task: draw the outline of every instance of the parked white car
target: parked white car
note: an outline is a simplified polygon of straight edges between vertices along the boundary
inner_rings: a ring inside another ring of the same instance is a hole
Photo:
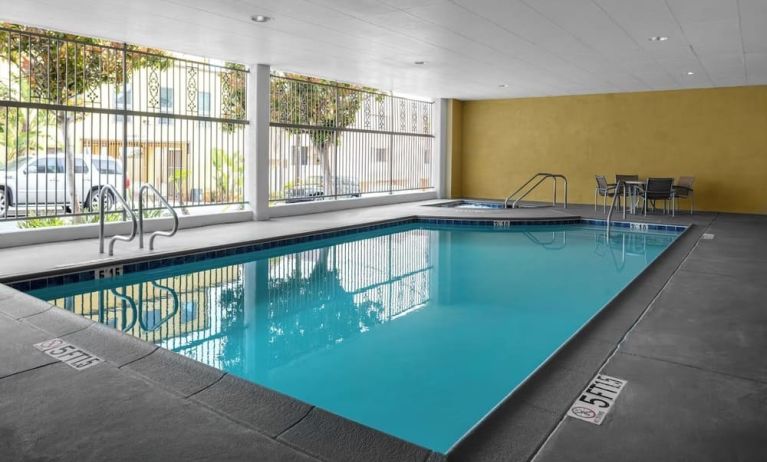
[[[42,156],[29,156],[16,159],[0,169],[0,216],[4,216],[10,208],[15,207],[19,210],[26,208],[48,209],[58,207],[71,208],[71,185],[65,169],[65,155],[61,153]],[[120,160],[104,156],[92,156],[76,155],[74,168],[76,188],[82,207],[87,210],[95,210],[98,205],[98,193],[103,186],[109,184],[119,191],[130,186],[130,181],[123,172],[123,166]],[[109,210],[115,207],[116,198],[110,192],[105,198],[105,209]]]

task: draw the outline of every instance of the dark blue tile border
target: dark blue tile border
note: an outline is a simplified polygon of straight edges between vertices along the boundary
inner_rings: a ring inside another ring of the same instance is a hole
[[[122,264],[124,274],[137,272],[253,252],[355,234],[402,225],[415,224],[438,226],[478,226],[496,229],[500,231],[517,226],[527,226],[587,224],[597,226],[606,226],[606,220],[575,217],[556,220],[549,219],[523,220],[496,218],[485,218],[467,219],[432,217],[413,217],[402,219],[341,229],[324,231],[311,234],[277,238],[219,249],[212,249],[181,255],[174,255],[156,259]],[[4,283],[13,288],[23,292],[90,280],[94,280],[94,267],[74,272]],[[639,231],[648,231],[653,230],[683,232],[687,226],[615,221],[611,225],[618,228],[630,228]]]

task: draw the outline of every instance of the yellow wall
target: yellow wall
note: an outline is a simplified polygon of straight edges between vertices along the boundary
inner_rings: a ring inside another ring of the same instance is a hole
[[[570,182],[570,203],[593,203],[594,174],[603,174],[612,182],[616,173],[649,176],[695,176],[696,209],[767,214],[767,86],[536,98],[463,102],[461,120],[453,120],[453,129],[461,131],[460,169],[451,176],[462,196],[476,198],[503,198],[536,172],[549,171],[565,174]],[[550,200],[551,188],[547,187],[535,199]]]

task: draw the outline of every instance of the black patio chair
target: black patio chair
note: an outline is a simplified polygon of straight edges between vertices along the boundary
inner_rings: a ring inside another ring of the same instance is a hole
[[[671,203],[672,216],[675,216],[674,192],[673,187],[673,178],[648,178],[648,179],[642,192],[644,215],[647,216],[647,210],[648,202],[652,202],[653,211],[656,209],[656,201],[660,200],[664,200],[664,214],[667,213],[669,200]]]
[[[682,176],[673,187],[675,200],[678,202],[678,199],[690,199],[690,214],[692,215],[694,211],[694,191],[692,187],[695,179],[695,177],[691,176]]]

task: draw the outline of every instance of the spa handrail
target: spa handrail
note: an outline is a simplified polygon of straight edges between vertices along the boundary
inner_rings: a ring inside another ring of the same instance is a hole
[[[552,206],[557,206],[557,193],[558,179],[562,179],[564,183],[564,195],[563,208],[567,208],[568,200],[568,183],[565,175],[541,172],[533,176],[519,188],[509,195],[504,201],[504,205],[507,209],[511,200],[531,183],[537,179],[537,182],[519,197],[515,199],[511,205],[511,208],[517,208],[519,202],[528,195],[547,179],[551,178],[554,180],[553,189],[553,197]]]
[[[145,191],[151,191],[170,212],[173,219],[173,228],[169,231],[156,231],[150,234],[149,241],[149,250],[152,251],[154,244],[154,240],[157,236],[170,237],[174,236],[178,230],[179,220],[177,213],[173,208],[157,189],[152,185],[148,183],[144,183],[139,190],[139,217],[138,221],[139,235],[139,248],[144,249],[144,226],[143,222],[144,198]]]
[[[113,256],[115,242],[118,240],[129,242],[135,238],[138,226],[136,217],[131,208],[124,199],[112,185],[104,185],[99,191],[98,204],[99,202],[99,253],[104,254],[105,208],[105,197],[107,192],[116,200],[122,204],[123,210],[130,215],[132,223],[132,229],[129,235],[114,235],[109,242],[109,256]]]

